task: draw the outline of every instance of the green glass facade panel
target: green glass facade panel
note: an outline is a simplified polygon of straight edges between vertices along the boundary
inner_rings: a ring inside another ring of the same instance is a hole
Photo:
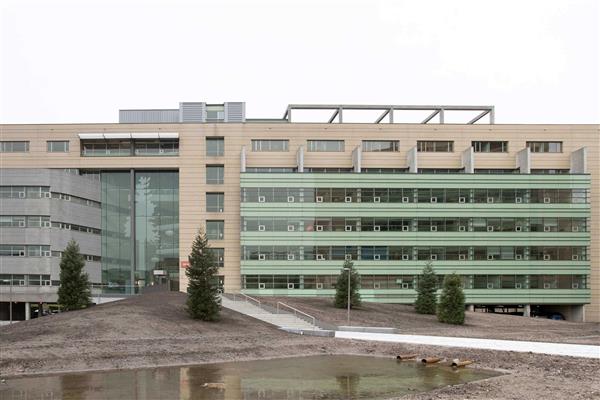
[[[521,291],[502,289],[465,289],[465,299],[467,304],[491,305],[504,304],[520,305],[529,304],[548,304],[552,305],[565,304],[584,304],[589,303],[590,289],[576,290],[519,290]],[[361,297],[364,301],[385,303],[414,304],[417,292],[413,289],[386,289],[380,290],[360,289]],[[284,289],[266,288],[264,289],[245,289],[244,293],[253,296],[275,296],[308,297],[322,296],[332,297],[335,293],[335,289]]]
[[[435,204],[371,203],[312,203],[308,204],[296,203],[241,203],[241,216],[268,216],[279,217],[295,215],[300,216],[323,216],[327,217],[338,216],[389,216],[391,212],[398,217],[440,216],[447,217],[467,217],[474,216],[489,217],[493,216],[506,217],[545,217],[551,212],[553,216],[568,217],[584,217],[590,212],[589,204],[461,204],[439,203]]]
[[[455,272],[462,275],[481,274],[491,274],[496,273],[525,275],[530,274],[589,274],[589,261],[550,261],[542,263],[530,261],[493,261],[485,263],[474,261],[437,261],[434,265],[436,272],[442,274]],[[340,272],[340,261],[292,261],[283,263],[275,261],[242,261],[241,275],[291,273],[304,274],[308,273],[319,274],[336,274]],[[394,261],[356,261],[353,266],[361,273],[386,274],[422,274],[426,261]]]
[[[461,275],[491,277],[492,288],[497,277],[497,289],[465,289],[468,304],[583,304],[589,302],[590,289],[506,289],[518,280],[527,280],[530,275],[556,274],[564,277],[589,276],[590,264],[586,255],[590,240],[589,175],[469,174],[320,174],[316,173],[292,174],[241,173],[241,204],[242,288],[246,279],[261,279],[265,282],[253,282],[244,292],[253,295],[325,296],[334,294],[332,288],[326,284],[317,289],[309,283],[316,279],[331,284],[339,273],[346,252],[353,254],[354,265],[363,278],[373,280],[389,275],[419,275],[428,260],[435,254],[434,267],[439,274],[457,273]],[[361,288],[365,301],[413,303],[416,293],[410,288],[389,288],[378,283],[376,288]],[[577,219],[577,229],[572,229],[571,218]],[[282,286],[293,283],[291,290]]]
[[[581,188],[589,188],[591,181],[591,176],[587,174],[547,175],[515,174],[445,174],[441,176],[437,174],[346,174],[292,173],[272,174],[250,173],[240,173],[241,187],[334,187],[343,188],[347,187],[396,188],[412,187],[417,188],[508,188],[549,188],[558,189]]]
[[[372,232],[344,233],[320,232],[316,233],[306,232],[243,232],[241,236],[244,245],[302,245],[311,246],[328,245],[332,246],[349,245],[380,245],[401,240],[402,246],[422,246],[425,242],[432,245],[454,246],[589,246],[589,234],[566,233],[542,235],[544,234],[531,235],[527,233],[490,233],[484,232],[477,235],[475,231],[467,234],[453,232],[439,233],[392,233]]]

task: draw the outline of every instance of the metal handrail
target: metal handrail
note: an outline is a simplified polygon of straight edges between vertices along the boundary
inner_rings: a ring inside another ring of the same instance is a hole
[[[242,296],[243,300],[243,301],[247,302],[252,301],[250,302],[254,302],[257,304],[259,308],[263,308],[262,307],[261,301],[257,299],[240,292],[241,293],[232,293],[233,301],[237,301],[236,296],[237,295],[238,295]]]
[[[316,318],[304,312],[286,304],[281,302],[277,302],[277,314],[279,314],[280,310],[280,306],[290,309],[294,311],[294,316],[298,317],[297,316],[296,314],[300,314],[305,316],[306,317],[307,317],[312,321],[313,329],[316,329]]]

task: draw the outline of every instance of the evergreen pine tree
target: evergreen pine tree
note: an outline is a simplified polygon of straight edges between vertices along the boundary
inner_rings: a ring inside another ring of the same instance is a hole
[[[189,256],[189,266],[186,271],[186,275],[188,279],[188,287],[187,312],[192,318],[207,321],[215,321],[219,319],[220,306],[220,302],[217,273],[218,269],[214,254],[209,247],[206,235],[199,231],[193,243],[191,253]]]
[[[436,294],[437,288],[437,277],[430,261],[428,262],[424,268],[422,274],[419,276],[417,292],[417,297],[415,303],[415,309],[417,313],[424,314],[436,314],[436,308],[437,298]]]
[[[353,267],[353,262],[347,259],[344,263],[342,271],[337,280],[336,287],[336,291],[334,303],[335,307],[340,308],[347,308],[348,304],[348,290],[350,290],[350,307],[352,308],[360,306],[361,302],[359,290],[360,277],[358,273]],[[348,275],[350,272],[350,288],[348,288]],[[350,270],[345,270],[346,267]]]
[[[88,274],[84,272],[85,261],[83,256],[80,253],[79,245],[72,239],[63,252],[60,263],[60,285],[58,291],[58,302],[64,311],[76,310],[88,307],[91,303],[91,296],[90,283],[88,279]]]
[[[464,323],[465,313],[465,297],[461,285],[461,280],[459,276],[454,273],[445,277],[438,307],[437,312],[438,321],[451,324],[461,325]]]

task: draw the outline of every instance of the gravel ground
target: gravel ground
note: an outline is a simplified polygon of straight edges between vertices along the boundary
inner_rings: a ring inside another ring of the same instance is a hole
[[[600,323],[582,323],[550,320],[545,318],[526,318],[519,316],[497,314],[478,312],[466,312],[465,325],[457,326],[439,323],[435,316],[416,314],[412,305],[363,303],[360,308],[351,310],[351,324],[361,326],[386,327],[396,327],[403,334],[408,334],[465,337],[569,343],[600,345]],[[280,301],[299,309],[313,316],[319,320],[334,325],[347,325],[347,313],[345,309],[334,308],[331,299],[325,298],[261,297],[264,303],[272,305]]]
[[[410,345],[403,345],[300,336],[285,333],[261,322],[224,309],[219,323],[208,323],[189,320],[184,310],[185,294],[172,292],[149,294],[76,312],[71,312],[32,320],[0,328],[0,375],[11,376],[76,371],[148,367],[319,354],[369,354],[393,357],[397,354],[414,352],[422,356],[439,356],[447,358],[468,358],[476,361],[476,366],[505,371],[506,375],[407,397],[411,399],[566,399],[600,399],[600,360],[539,355],[527,353],[502,352]],[[370,305],[363,310],[354,312],[355,317],[365,315],[365,321],[376,321],[368,315],[377,316],[383,325],[385,310],[376,315]],[[407,323],[417,328],[416,316],[405,309]],[[504,324],[505,316],[501,316],[496,327],[499,332],[510,331]],[[333,322],[340,318],[335,309],[324,308],[323,317],[331,312]],[[489,331],[493,331],[493,316],[485,315]],[[533,328],[527,323],[522,330],[533,336]],[[432,319],[431,323],[446,335],[446,327],[440,328]],[[571,336],[577,336],[577,328],[573,327]],[[520,329],[516,321],[511,329]],[[420,333],[429,333],[425,326]]]

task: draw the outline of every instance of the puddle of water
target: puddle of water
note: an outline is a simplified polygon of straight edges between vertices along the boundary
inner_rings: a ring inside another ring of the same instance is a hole
[[[101,399],[179,399],[183,400],[202,399],[210,400],[233,399],[291,399],[384,399],[410,393],[422,392],[449,385],[453,385],[496,376],[496,372],[471,368],[453,370],[449,367],[439,366],[425,366],[415,362],[398,362],[394,359],[363,356],[336,355],[332,356],[315,356],[241,362],[234,362],[189,366],[58,375],[39,377],[7,379],[5,384],[0,385],[0,400],[37,400],[66,399],[76,400]]]

